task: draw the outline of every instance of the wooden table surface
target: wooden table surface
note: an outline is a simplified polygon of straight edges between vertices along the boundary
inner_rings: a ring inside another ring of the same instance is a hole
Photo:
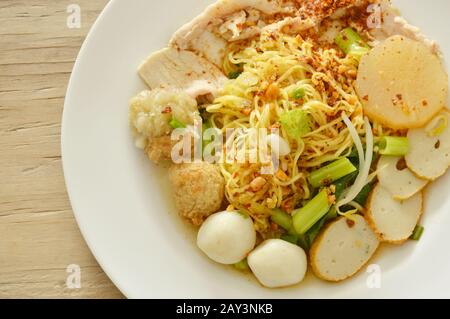
[[[55,298],[59,297],[112,298],[123,297],[104,273],[91,254],[82,237],[73,215],[66,191],[61,162],[60,137],[62,111],[67,85],[73,65],[83,40],[96,18],[108,1],[104,0],[51,0],[0,0],[0,298]],[[68,277],[67,266],[79,264],[81,276],[81,289],[69,288],[66,283]],[[67,12],[70,4],[77,4],[81,10],[81,28],[68,28],[67,18],[72,14]]]

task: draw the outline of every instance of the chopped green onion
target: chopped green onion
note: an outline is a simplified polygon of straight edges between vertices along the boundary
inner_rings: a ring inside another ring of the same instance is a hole
[[[288,233],[292,235],[296,235],[295,229],[294,229],[291,215],[285,212],[280,209],[274,209],[272,212],[271,219],[274,223],[278,225],[287,231],[288,231]]]
[[[305,90],[302,88],[298,88],[294,90],[293,90],[291,94],[291,97],[297,100],[298,100],[304,97],[306,94]]]
[[[413,233],[410,237],[411,240],[419,241],[424,231],[424,227],[420,225],[417,225],[414,230]]]
[[[234,71],[232,73],[231,71],[228,75],[228,78],[231,79],[236,79],[240,76],[242,72],[238,71]]]
[[[174,129],[185,128],[186,126],[185,124],[181,122],[174,118],[172,118],[172,119],[169,123],[170,126]]]
[[[405,137],[398,137],[386,136],[381,138],[378,147],[379,145],[379,153],[383,155],[396,156],[404,156],[408,153],[409,149],[409,142],[407,138]]]
[[[303,207],[295,211],[293,218],[293,222],[294,228],[297,233],[301,235],[305,234],[306,232],[324,216],[325,216],[330,209],[331,205],[329,202],[328,197],[327,191],[324,189]]]
[[[299,239],[297,235],[293,235],[289,234],[287,235],[282,235],[281,238],[283,240],[293,244],[297,245],[298,241],[298,239]]]
[[[351,57],[352,56],[358,60],[359,61],[363,55],[364,55],[370,51],[370,49],[365,47],[360,47],[356,46],[351,49],[352,50],[348,53]]]
[[[272,221],[286,230],[290,230],[292,226],[292,218],[290,215],[283,211],[279,209],[274,209],[272,212],[271,219]]]
[[[296,109],[290,111],[284,112],[280,117],[280,122],[283,127],[286,131],[289,136],[295,139],[299,139],[311,131],[309,115],[304,111],[300,109]]]
[[[346,28],[341,31],[335,39],[335,42],[344,53],[356,56],[360,56],[368,52],[370,48],[369,47],[355,30],[351,28]]]
[[[249,270],[249,266],[248,265],[246,257],[245,259],[244,259],[237,263],[233,265],[237,270],[241,271],[245,271]]]
[[[326,186],[339,179],[356,171],[357,169],[350,161],[348,158],[342,158],[332,163],[317,170],[312,172],[309,177],[309,181],[312,186],[316,188],[322,186]]]

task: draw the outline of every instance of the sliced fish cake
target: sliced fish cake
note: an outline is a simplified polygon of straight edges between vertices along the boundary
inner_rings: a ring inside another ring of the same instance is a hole
[[[403,157],[389,156],[381,156],[377,166],[378,174],[378,179],[381,185],[390,192],[395,199],[400,200],[404,200],[413,196],[424,188],[428,184],[427,180],[419,178],[410,171],[407,166]]]
[[[412,234],[423,212],[423,197],[421,191],[407,200],[401,201],[394,199],[389,191],[385,188],[378,184],[373,191],[369,200],[367,216],[370,225],[378,237],[380,241],[398,244],[405,242]]]
[[[430,180],[435,180],[444,174],[450,165],[450,114],[447,110],[442,112],[436,117],[426,126],[422,128],[408,131],[408,136],[410,147],[410,151],[405,157],[407,165],[417,176]]]
[[[402,129],[419,128],[423,126],[442,110],[447,100],[448,92],[448,77],[442,62],[440,58],[431,52],[429,47],[422,43],[402,36],[395,35],[387,39],[375,47],[367,54],[362,57],[358,72],[356,84],[357,92],[363,103],[365,113],[372,121],[376,121],[394,129]]]
[[[338,282],[350,277],[357,273],[370,259],[378,248],[379,244],[377,237],[363,217],[359,215],[354,215],[354,221],[341,217],[336,221],[329,224],[322,232],[316,240],[313,245],[310,252],[311,265],[314,272],[319,278],[329,281]]]

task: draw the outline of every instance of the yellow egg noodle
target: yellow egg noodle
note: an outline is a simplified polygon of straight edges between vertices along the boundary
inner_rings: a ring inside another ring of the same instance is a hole
[[[213,126],[220,129],[224,133],[227,128],[279,128],[282,136],[290,145],[292,153],[280,159],[280,170],[272,176],[264,176],[267,182],[258,192],[249,191],[249,185],[258,174],[261,167],[257,164],[221,164],[221,169],[226,181],[226,197],[233,206],[250,214],[256,223],[257,230],[263,233],[269,230],[270,209],[281,207],[290,211],[298,201],[310,198],[311,193],[306,177],[310,170],[349,154],[353,145],[353,141],[340,115],[343,112],[348,115],[359,133],[364,134],[364,121],[362,107],[354,88],[354,76],[357,71],[358,57],[346,56],[334,48],[323,48],[311,39],[280,34],[262,34],[260,38],[247,43],[236,43],[229,46],[224,65],[225,74],[235,72],[238,65],[243,65],[243,71],[237,79],[228,81],[222,93],[213,103],[206,108],[208,112],[213,114],[211,119]],[[281,113],[295,109],[303,109],[309,116],[311,131],[298,140],[291,138],[279,123]],[[299,89],[305,93],[299,101],[292,97],[292,92]],[[276,98],[271,99],[269,90],[275,91]],[[381,126],[378,130],[382,132]]]

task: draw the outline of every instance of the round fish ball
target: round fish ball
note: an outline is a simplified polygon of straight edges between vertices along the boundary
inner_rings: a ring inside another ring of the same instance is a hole
[[[200,228],[197,238],[197,246],[211,259],[222,264],[234,264],[244,259],[250,251],[254,248],[256,241],[256,233],[251,218],[234,211],[225,211],[214,214],[207,218]]]
[[[271,288],[275,288],[288,286],[296,284],[302,281],[305,275],[307,268],[307,258],[303,249],[298,246],[280,239],[270,239],[265,241],[254,250],[248,257],[248,263],[250,268],[262,285]]]

